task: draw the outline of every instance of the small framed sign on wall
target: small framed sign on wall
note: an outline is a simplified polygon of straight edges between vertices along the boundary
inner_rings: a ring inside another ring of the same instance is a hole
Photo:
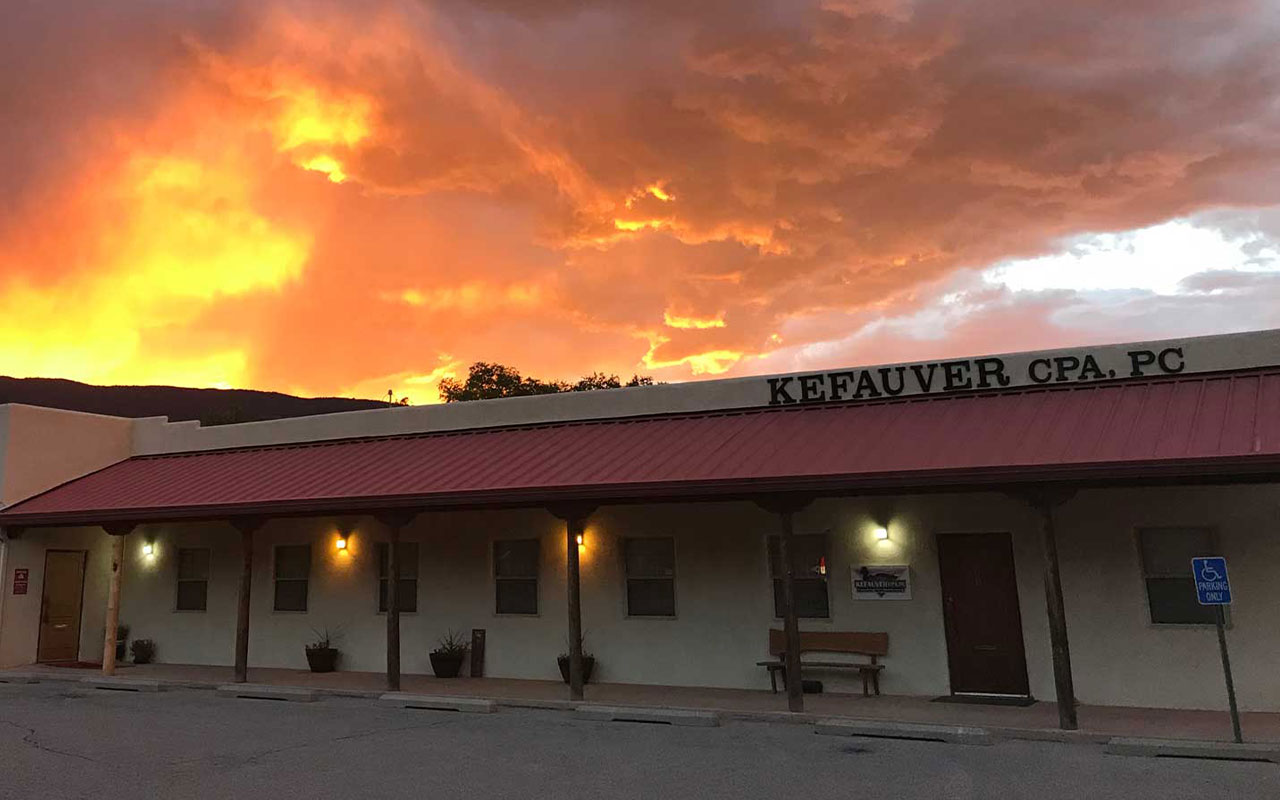
[[[865,564],[852,566],[852,591],[854,600],[911,600],[910,567],[906,565]]]

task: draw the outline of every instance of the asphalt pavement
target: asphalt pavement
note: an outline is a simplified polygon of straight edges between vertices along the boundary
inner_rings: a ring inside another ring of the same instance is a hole
[[[0,798],[343,798],[610,798],[875,798],[1078,798],[1172,799],[1280,798],[1280,766],[1273,764],[1105,755],[1099,745],[1012,741],[980,746],[815,735],[810,725],[729,721],[717,728],[687,728],[648,724],[586,721],[566,712],[504,709],[494,714],[468,714],[383,707],[367,699],[325,697],[314,704],[221,698],[203,689],[134,694],[44,683],[0,686]]]

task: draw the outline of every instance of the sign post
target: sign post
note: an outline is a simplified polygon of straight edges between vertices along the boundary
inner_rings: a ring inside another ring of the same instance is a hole
[[[1192,559],[1192,567],[1198,602],[1202,605],[1214,606],[1218,641],[1228,696],[1231,719],[1235,743],[1243,742],[1233,680],[1225,634],[1225,616],[1223,607],[1231,604],[1232,598],[1225,557],[1199,557]]]

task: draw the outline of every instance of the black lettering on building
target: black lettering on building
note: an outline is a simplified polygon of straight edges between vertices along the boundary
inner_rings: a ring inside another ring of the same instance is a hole
[[[1074,373],[1080,366],[1080,359],[1074,356],[1061,356],[1053,359],[1056,370],[1055,382],[1063,382],[1069,380],[1069,373]]]
[[[911,369],[920,388],[921,392],[926,393],[930,392],[934,374],[938,365],[934,363],[922,365],[912,365]],[[927,374],[923,372],[922,368],[928,366]]]
[[[943,388],[947,391],[972,388],[972,382],[969,374],[970,362],[966,360],[958,361],[942,362],[945,380]]]
[[[1079,375],[1077,376],[1077,380],[1100,380],[1106,377],[1094,356],[1087,353],[1084,357]]]
[[[1153,351],[1145,350],[1127,352],[1131,362],[1131,368],[1130,377],[1140,377],[1144,375],[1143,368],[1154,364],[1156,360],[1156,355]]]
[[[823,376],[819,375],[805,375],[798,378],[800,386],[800,401],[804,403],[825,401],[826,397],[821,385]]]
[[[873,398],[880,397],[881,393],[876,386],[871,371],[863,370],[859,376],[857,388],[853,396],[856,399]]]
[[[1166,373],[1181,373],[1185,368],[1185,362],[1182,347],[1165,349],[1159,354],[1158,363],[1161,370]],[[1177,366],[1171,363],[1171,356],[1177,356]]]
[[[977,388],[988,388],[994,385],[1003,387],[1009,385],[1011,380],[1005,373],[1005,366],[1002,359],[989,357],[976,359],[974,363],[977,373]]]
[[[904,391],[905,385],[905,367],[901,367],[893,368],[881,368],[879,371],[881,378],[881,384],[884,394],[891,396],[899,395]],[[893,386],[889,376],[895,371],[897,375],[897,387]]]
[[[1051,365],[1049,359],[1043,358],[1032,360],[1028,370],[1028,375],[1031,381],[1038,384],[1049,382],[1052,378]],[[1039,371],[1043,368],[1043,374]]]
[[[786,388],[788,384],[792,382],[794,378],[788,377],[782,378],[772,378],[768,379],[771,394],[770,405],[788,404],[797,403],[796,399],[790,395]]]
[[[851,388],[856,375],[855,371],[843,371],[837,372],[829,373],[827,377],[829,382],[829,399],[833,401],[843,399],[844,392],[848,389]]]

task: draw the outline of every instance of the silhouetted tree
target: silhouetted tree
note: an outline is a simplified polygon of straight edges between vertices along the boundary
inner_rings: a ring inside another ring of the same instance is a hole
[[[624,385],[617,375],[611,375],[595,372],[574,383],[559,381],[546,381],[523,376],[514,368],[501,364],[477,361],[470,366],[467,377],[464,381],[448,378],[442,380],[439,386],[441,398],[446,402],[455,402],[506,397],[551,394],[555,393],[653,385],[652,377],[634,375]]]

